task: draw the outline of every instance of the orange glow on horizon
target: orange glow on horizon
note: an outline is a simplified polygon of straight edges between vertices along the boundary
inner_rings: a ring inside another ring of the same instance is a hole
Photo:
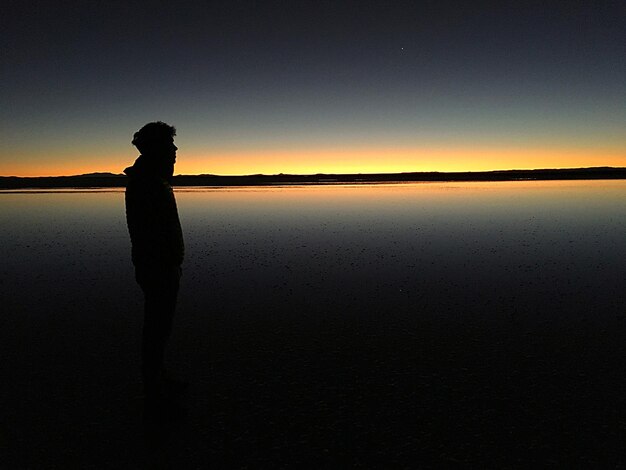
[[[331,148],[300,150],[294,149],[236,151],[230,150],[205,152],[193,149],[186,151],[180,148],[175,174],[205,174],[228,175],[270,174],[363,173],[386,173],[438,171],[442,172],[548,168],[567,168],[603,166],[626,167],[626,149],[622,148],[571,148],[477,148]],[[97,172],[120,173],[135,160],[137,154],[130,150],[126,154],[103,157],[90,164],[87,160],[74,157],[64,159],[60,157],[40,159],[36,163],[14,162],[0,166],[0,176],[50,176],[73,175]]]
[[[330,149],[299,151],[293,150],[247,152],[224,152],[217,156],[206,157],[194,154],[180,155],[176,170],[176,174],[207,174],[230,175],[260,174],[375,173],[480,171],[518,169],[591,167],[598,166],[626,167],[626,149],[569,149],[483,148],[462,149],[458,148],[424,148],[370,149]]]

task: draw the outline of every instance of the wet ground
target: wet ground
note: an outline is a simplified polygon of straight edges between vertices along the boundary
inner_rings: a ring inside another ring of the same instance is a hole
[[[625,209],[614,185],[601,192],[549,186],[550,197],[538,197],[536,192],[481,191],[477,205],[462,206],[467,193],[442,186],[438,192],[395,192],[365,196],[350,192],[335,205],[309,195],[243,195],[226,208],[227,194],[177,195],[188,248],[169,363],[172,371],[191,382],[182,413],[147,423],[143,418],[138,354],[141,323],[141,296],[133,278],[123,217],[119,215],[121,193],[62,200],[63,211],[46,209],[34,198],[26,211],[3,211],[3,221],[16,230],[2,234],[0,345],[1,400],[0,443],[5,468],[168,468],[283,468],[402,468],[482,465],[509,468],[536,466],[619,467],[625,465],[626,389]]]
[[[172,468],[272,468],[411,467],[417,464],[439,466],[450,463],[519,467],[550,464],[557,466],[623,466],[626,419],[625,316],[588,311],[534,312],[532,320],[510,316],[494,319],[491,312],[474,311],[470,321],[459,318],[471,312],[387,308],[381,305],[352,307],[341,303],[312,310],[301,308],[293,315],[295,304],[266,302],[262,308],[247,299],[180,319],[172,346],[170,367],[192,384],[183,403],[187,414],[143,423],[141,389],[137,374],[137,322],[106,318],[121,303],[106,301],[89,321],[77,319],[79,312],[65,311],[61,322],[43,325],[36,318],[11,327],[14,338],[23,338],[27,344],[3,341],[4,366],[2,441],[7,468],[134,468],[152,460],[172,462]]]

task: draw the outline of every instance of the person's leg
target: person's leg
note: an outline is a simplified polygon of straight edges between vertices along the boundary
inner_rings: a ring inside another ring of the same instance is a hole
[[[160,394],[164,373],[165,350],[172,330],[172,325],[176,304],[179,285],[179,268],[172,269],[149,270],[137,269],[137,279],[144,292],[145,301],[144,310],[144,320],[142,340],[142,371],[145,394]]]

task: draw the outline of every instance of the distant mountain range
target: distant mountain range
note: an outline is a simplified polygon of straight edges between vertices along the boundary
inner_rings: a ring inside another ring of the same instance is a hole
[[[173,180],[174,186],[249,186],[303,184],[366,183],[458,181],[503,181],[526,180],[576,180],[599,179],[626,179],[626,167],[594,167],[592,168],[555,169],[516,170],[506,170],[471,172],[423,172],[360,174],[331,174],[297,175],[286,174],[268,175],[221,176],[208,174],[196,175],[176,175]],[[127,178],[124,174],[102,173],[90,173],[74,176],[34,177],[0,177],[0,189],[90,188],[107,188],[122,187],[126,185]]]

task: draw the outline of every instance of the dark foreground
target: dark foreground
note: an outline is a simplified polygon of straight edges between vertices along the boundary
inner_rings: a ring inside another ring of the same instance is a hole
[[[213,292],[201,299],[188,290],[199,280],[189,279],[183,289],[176,334],[172,344],[171,367],[192,383],[186,401],[187,415],[144,424],[137,360],[141,302],[133,285],[86,308],[79,298],[72,304],[57,306],[53,294],[39,312],[23,312],[18,305],[9,305],[11,322],[2,322],[2,402],[1,439],[3,468],[168,468],[242,468],[401,468],[486,465],[501,468],[526,468],[536,466],[607,468],[626,465],[626,317],[619,298],[598,298],[581,307],[555,296],[516,299],[449,292],[437,294],[405,291],[394,295],[395,305],[387,304],[389,296],[350,297],[342,288],[313,297],[288,287],[251,296],[228,292]]]

